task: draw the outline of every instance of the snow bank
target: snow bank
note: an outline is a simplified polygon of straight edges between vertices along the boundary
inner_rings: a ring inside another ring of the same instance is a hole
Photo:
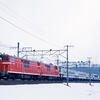
[[[70,86],[68,87],[67,88],[66,84],[41,84],[25,85],[6,85],[8,86],[1,85],[0,88],[0,100],[100,100],[100,85],[99,83],[95,83],[91,85],[90,87],[88,83],[70,83]]]

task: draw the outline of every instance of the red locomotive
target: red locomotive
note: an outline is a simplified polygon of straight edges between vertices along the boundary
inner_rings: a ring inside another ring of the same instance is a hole
[[[58,66],[55,66],[51,64],[50,65],[34,61],[27,60],[11,56],[3,54],[1,54],[0,57],[0,78],[9,79],[9,78],[12,79],[35,79],[33,80],[37,79],[41,79],[39,78],[44,79],[54,79],[59,77],[60,75],[59,71],[57,67]]]

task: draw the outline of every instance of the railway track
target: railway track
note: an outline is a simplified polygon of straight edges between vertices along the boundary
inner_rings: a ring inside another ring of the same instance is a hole
[[[2,79],[0,81],[0,85],[19,85],[32,84],[46,84],[59,83],[66,83],[66,80],[22,80],[18,79],[14,80],[10,79],[6,80]],[[87,83],[90,81],[88,80],[81,80],[75,79],[77,80],[73,79],[75,80],[69,79],[69,83]],[[96,83],[100,83],[100,80],[91,80],[91,82]]]
[[[34,80],[36,81],[32,80],[19,80],[21,79],[17,80],[11,80],[13,79],[5,80],[1,79],[0,81],[0,85],[19,85],[23,84],[21,85],[28,84],[46,84],[59,83],[63,83],[65,81],[51,81],[49,80],[50,81],[44,80],[46,81],[42,80]]]

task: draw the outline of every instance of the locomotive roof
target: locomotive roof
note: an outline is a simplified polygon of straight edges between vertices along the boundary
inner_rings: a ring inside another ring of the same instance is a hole
[[[53,63],[47,64],[39,61],[31,60],[27,59],[19,58],[18,57],[6,54],[0,54],[0,55],[4,56],[3,55],[12,57],[23,60],[30,61],[34,61],[34,62],[43,64],[57,66],[52,64]]]

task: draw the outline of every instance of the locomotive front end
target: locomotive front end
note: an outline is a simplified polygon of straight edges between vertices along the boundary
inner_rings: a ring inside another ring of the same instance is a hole
[[[9,56],[4,54],[0,54],[0,78],[4,78],[8,76],[6,75],[9,73],[7,73],[9,65]]]

